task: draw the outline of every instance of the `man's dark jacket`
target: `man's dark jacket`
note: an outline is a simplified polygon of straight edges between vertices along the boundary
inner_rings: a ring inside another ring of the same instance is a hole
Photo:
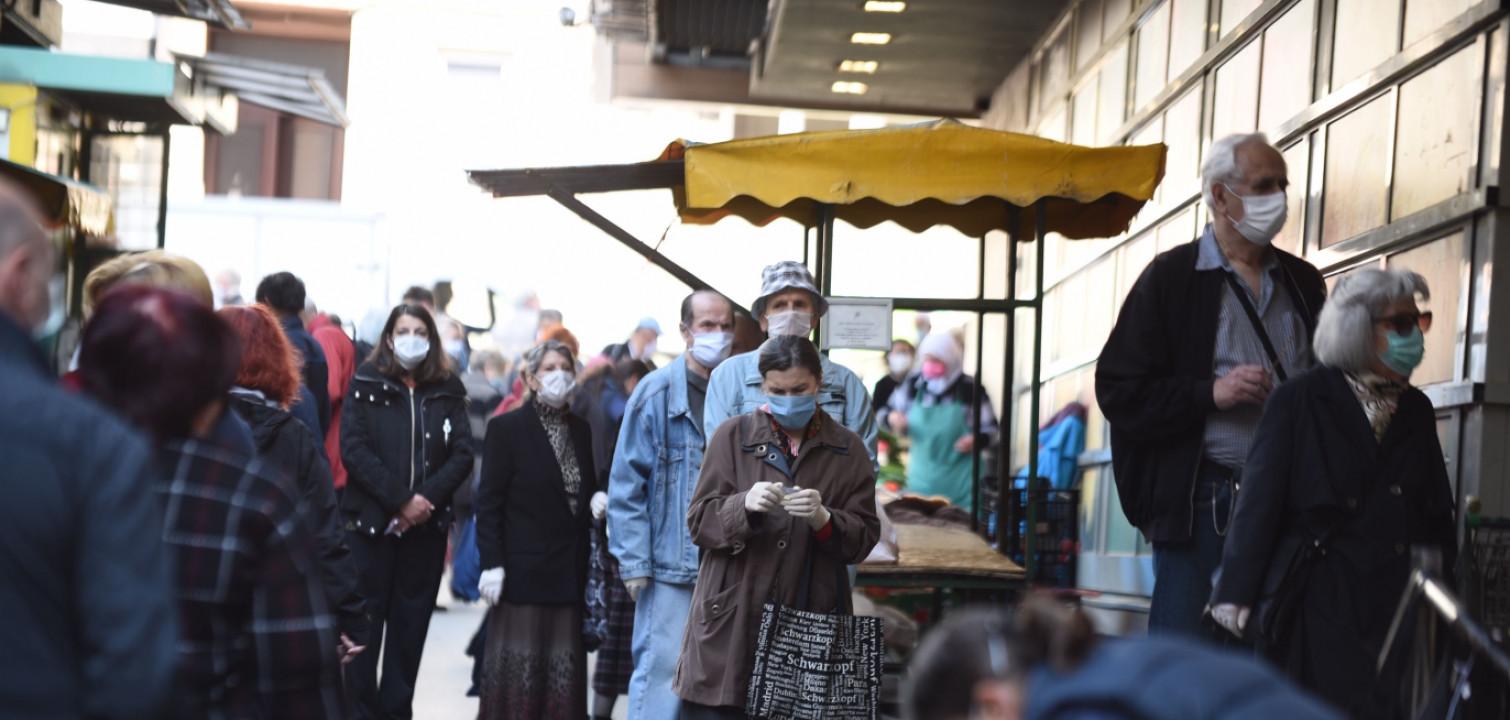
[[[232,392],[230,406],[250,427],[260,460],[284,473],[298,490],[310,533],[317,541],[321,579],[331,611],[337,616],[341,631],[359,645],[365,645],[368,641],[363,599],[359,596],[356,566],[345,541],[330,468],[324,454],[324,447],[307,428],[287,411],[270,405],[260,398]]]
[[[1191,538],[1194,485],[1200,462],[1207,415],[1217,410],[1213,396],[1215,343],[1223,292],[1230,292],[1221,269],[1197,271],[1199,240],[1162,253],[1144,270],[1123,303],[1116,323],[1096,365],[1096,392],[1098,403],[1110,426],[1114,477],[1125,516],[1152,542],[1181,542]],[[1327,292],[1321,274],[1310,263],[1275,248],[1280,267],[1273,271],[1276,291],[1287,290],[1311,335]]]
[[[0,680],[0,716],[34,718],[164,718],[178,663],[177,615],[171,556],[162,543],[163,514],[152,491],[158,476],[148,442],[92,402],[56,387],[27,332],[0,314],[0,446],[6,502],[0,505]]]
[[[305,328],[297,315],[284,316],[280,315],[279,320],[287,338],[302,357],[302,377],[304,388],[313,399],[315,405],[314,409],[318,420],[318,427],[309,427],[318,438],[325,438],[331,422],[331,408],[328,393],[329,368],[323,350],[319,344]],[[307,415],[300,413],[296,405],[295,416],[304,419]]]

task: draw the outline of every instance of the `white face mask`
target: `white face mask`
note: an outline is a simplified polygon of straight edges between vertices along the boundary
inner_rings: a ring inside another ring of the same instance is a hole
[[[640,350],[636,359],[643,361],[651,361],[656,353],[658,344],[657,340],[651,340],[644,345]]]
[[[411,334],[393,337],[393,346],[394,354],[399,363],[407,370],[411,370],[424,360],[429,353],[430,345],[428,339]]]
[[[888,364],[890,372],[893,376],[902,377],[911,369],[913,361],[913,355],[906,353],[893,353],[888,358]]]
[[[1288,203],[1284,191],[1262,195],[1240,196],[1224,183],[1229,193],[1241,200],[1244,208],[1244,218],[1240,221],[1232,221],[1229,214],[1228,218],[1243,237],[1256,245],[1268,246],[1284,226],[1287,220]]]
[[[734,337],[732,333],[716,331],[694,334],[693,343],[688,351],[693,359],[701,366],[710,370],[718,366],[721,362],[729,357]]]
[[[771,337],[784,336],[795,336],[804,337],[811,333],[812,327],[812,313],[796,310],[767,314],[768,333]]]
[[[550,407],[559,409],[566,405],[567,401],[575,387],[573,374],[565,370],[554,370],[541,374],[540,379],[540,388],[537,393],[539,400]]]

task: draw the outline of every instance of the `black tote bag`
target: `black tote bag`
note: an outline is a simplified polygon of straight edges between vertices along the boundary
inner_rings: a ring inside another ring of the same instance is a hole
[[[831,613],[812,612],[809,599],[814,550],[808,550],[798,592],[799,607],[789,607],[772,602],[765,603],[757,636],[753,671],[748,690],[746,712],[749,718],[807,720],[874,720],[878,717],[883,655],[882,623],[879,618],[850,615],[848,578],[843,567],[838,567],[839,608]]]

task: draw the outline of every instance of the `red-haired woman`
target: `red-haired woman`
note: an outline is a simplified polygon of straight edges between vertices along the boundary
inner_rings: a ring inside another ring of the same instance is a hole
[[[332,482],[331,471],[323,452],[323,444],[288,409],[299,397],[302,363],[274,315],[262,305],[224,307],[217,314],[235,331],[244,349],[231,394],[230,408],[250,427],[259,458],[292,480],[300,494],[321,561],[321,578],[330,608],[339,621],[342,638],[343,660],[349,662],[366,644],[366,623],[362,598],[358,593],[356,571],[342,532]]]
[[[343,410],[340,442],[349,480],[340,501],[346,520],[348,542],[357,563],[361,593],[368,603],[372,646],[352,663],[346,678],[363,718],[411,718],[413,695],[430,620],[444,568],[452,495],[472,474],[473,452],[465,389],[445,358],[434,320],[422,306],[400,305],[392,310],[371,357],[358,368]],[[383,669],[379,686],[378,656],[381,649]]]

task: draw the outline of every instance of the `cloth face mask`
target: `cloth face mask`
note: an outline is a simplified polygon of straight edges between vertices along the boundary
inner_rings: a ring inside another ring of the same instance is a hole
[[[1244,238],[1257,245],[1268,246],[1286,223],[1288,207],[1285,192],[1277,192],[1264,195],[1241,196],[1224,184],[1230,193],[1241,200],[1244,208],[1244,218],[1240,221],[1232,221],[1235,227]]]

